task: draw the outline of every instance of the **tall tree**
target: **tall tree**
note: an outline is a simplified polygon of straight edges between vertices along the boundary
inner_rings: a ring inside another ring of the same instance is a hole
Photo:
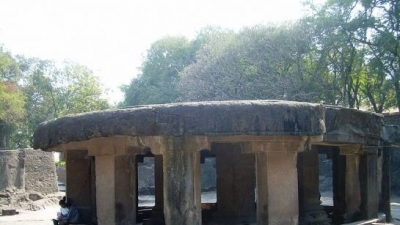
[[[64,68],[59,72],[60,74],[55,81],[56,85],[60,85],[59,90],[60,95],[59,104],[59,116],[63,116],[68,114],[88,112],[89,111],[106,109],[110,107],[107,100],[105,98],[105,91],[102,87],[99,77],[94,76],[92,71],[85,66],[70,62],[64,62]]]
[[[315,31],[316,43],[320,48],[321,66],[326,67],[328,72],[338,81],[336,90],[339,90],[338,100],[345,106],[352,107],[359,107],[364,98],[374,111],[380,112],[394,105],[400,109],[400,55],[400,3],[396,0],[378,0],[364,1],[350,0],[346,1],[332,0],[327,2],[320,8],[310,5],[315,11],[312,15],[314,25],[321,27]]]
[[[106,109],[109,108],[108,101],[101,95],[104,94],[98,78],[94,76],[91,70],[84,66],[71,62],[67,62],[56,68],[54,62],[35,58],[25,58],[21,57],[20,62],[24,69],[24,83],[23,90],[27,99],[25,106],[28,113],[23,129],[22,128],[17,137],[24,146],[30,146],[32,134],[38,125],[42,122],[64,116],[68,114],[81,113],[96,110]]]
[[[326,74],[331,87],[329,88],[333,93],[333,102],[327,102],[331,104],[336,104],[352,108],[359,108],[361,104],[360,87],[361,87],[360,74],[365,66],[365,49],[356,39],[360,37],[360,34],[356,32],[360,21],[354,15],[354,10],[357,6],[357,1],[334,1],[328,1],[308,19],[314,26],[314,37],[316,49],[319,58],[318,63],[319,70]]]
[[[400,2],[397,0],[378,0],[374,1],[367,1],[363,4],[365,11],[370,12],[371,18],[367,18],[375,22],[368,30],[371,34],[371,40],[365,39],[365,42],[371,49],[372,54],[375,61],[380,64],[378,68],[381,68],[389,79],[393,87],[396,98],[396,106],[400,112]]]
[[[17,86],[13,84],[8,82],[0,81],[0,149],[12,148],[12,144],[10,139],[13,132],[18,129],[22,122],[22,120],[25,114],[24,105],[24,96]]]
[[[182,78],[180,88],[183,100],[221,100],[244,99],[281,99],[307,101],[313,100],[318,94],[310,78],[312,74],[308,73],[306,56],[310,49],[307,33],[298,34],[301,24],[294,25],[270,26],[258,26],[244,29],[239,33],[226,33],[211,41],[198,52],[195,63],[187,67],[182,74]]]
[[[5,51],[1,45],[0,46],[0,80],[5,82],[14,83],[18,83],[18,82],[21,78],[21,73],[19,65],[15,58],[10,54],[12,53]]]
[[[396,105],[396,95],[392,86],[391,81],[387,79],[383,69],[382,69],[379,61],[372,59],[361,75],[361,91],[365,97],[366,100],[364,104],[369,110],[374,112],[381,113],[385,110],[389,109]]]
[[[34,131],[39,123],[69,114],[86,112],[96,110],[100,110],[109,108],[109,104],[105,98],[105,93],[99,80],[88,67],[71,62],[66,62],[56,66],[54,62],[52,61],[35,58],[27,58],[23,56],[14,56],[10,53],[6,51],[0,46],[0,149],[27,147],[31,146],[31,139]]]
[[[19,80],[21,74],[19,69],[19,65],[12,55],[6,51],[0,46],[0,149],[11,148],[12,144],[11,138],[13,133],[22,124],[22,120],[25,114],[24,106],[25,98],[18,85]]]
[[[193,62],[194,56],[194,52],[189,41],[183,37],[166,37],[154,42],[148,51],[145,59],[142,65],[141,72],[138,77],[133,79],[130,85],[122,88],[125,95],[124,105],[126,106],[144,104],[153,104],[173,102],[177,100],[179,94],[176,86],[180,79],[179,74],[186,66]]]

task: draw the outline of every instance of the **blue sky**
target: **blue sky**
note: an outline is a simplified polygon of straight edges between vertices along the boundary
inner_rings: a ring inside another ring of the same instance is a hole
[[[206,26],[218,26],[238,30],[245,26],[252,26],[258,24],[276,23],[300,18],[302,14],[301,0],[232,0],[228,1],[216,0],[90,0],[0,0],[0,43],[8,50],[15,54],[22,54],[28,57],[36,57],[58,61],[69,60],[85,65],[92,69],[95,75],[100,77],[105,88],[109,89],[108,99],[113,103],[122,100],[123,96],[118,87],[123,84],[128,84],[138,73],[137,69],[141,64],[143,55],[153,42],[165,36],[183,35],[192,39],[200,29]]]

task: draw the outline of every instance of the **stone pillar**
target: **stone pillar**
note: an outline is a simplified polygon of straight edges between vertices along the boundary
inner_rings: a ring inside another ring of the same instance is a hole
[[[192,137],[163,137],[162,141],[164,148],[162,151],[164,162],[163,166],[164,172],[164,212],[166,225],[202,225],[201,212],[201,184],[200,161],[200,150],[208,147],[208,142],[205,146],[201,146],[202,138]]]
[[[362,203],[361,206],[363,219],[370,219],[378,217],[378,207],[379,203],[378,192],[378,180],[377,167],[378,151],[377,147],[363,147],[363,153],[360,158],[360,186]]]
[[[96,192],[97,206],[98,225],[116,225],[116,217],[115,219],[116,212],[115,208],[116,204],[115,197],[115,163],[116,159],[115,155],[96,155]]]
[[[136,194],[137,190],[136,177],[136,161],[134,155],[119,155],[115,157],[115,208],[115,219],[117,225],[136,225],[136,215],[137,207]]]
[[[317,146],[312,146],[311,150],[302,152],[298,154],[298,161],[299,195],[299,205],[300,211],[299,224],[304,224],[311,225],[315,224],[319,225],[330,224],[330,220],[328,218],[326,213],[323,208],[320,204],[319,179],[319,155]]]
[[[94,156],[90,156],[90,178],[91,200],[91,204],[92,218],[91,222],[95,224],[97,223],[97,212],[96,203],[96,173],[95,162],[95,158]]]
[[[255,208],[255,158],[253,154],[243,154],[241,144],[234,144],[222,143],[220,144],[212,144],[211,150],[216,156],[217,193],[217,211],[215,216],[218,221],[222,221],[226,224],[244,223],[245,222],[250,223],[255,222],[256,209]]]
[[[163,188],[164,184],[163,179],[163,156],[161,155],[154,155],[154,167],[155,197],[155,205],[152,210],[151,217],[164,220],[164,216],[163,212],[164,206],[164,201]]]
[[[340,154],[340,148],[337,146],[331,146],[332,162],[332,169],[333,175],[332,179],[333,189],[333,201],[334,205],[332,221],[334,223],[341,224],[345,222],[345,218],[344,217],[346,213],[346,197],[345,193],[346,185],[345,179],[346,175],[346,156]]]
[[[361,202],[360,182],[359,171],[360,158],[359,154],[360,146],[358,145],[349,145],[347,146],[341,146],[340,149],[341,155],[346,155],[346,160],[345,183],[345,190],[346,212],[346,217],[345,219],[347,223],[355,221],[361,219],[361,208],[360,210]]]
[[[391,171],[390,167],[391,157],[391,153],[390,148],[386,147],[384,147],[382,151],[383,156],[382,169],[382,185],[381,183],[382,192],[381,197],[382,195],[382,209],[386,216],[386,222],[390,222],[392,221],[391,208],[390,204],[391,188],[391,177],[390,179]]]
[[[297,152],[304,150],[305,138],[300,136],[273,136],[265,138],[265,141],[251,141],[250,151],[256,153],[256,168],[257,190],[257,225],[273,225],[277,224],[294,225],[298,224],[299,211],[298,206],[298,175],[296,166],[297,162]]]
[[[93,188],[91,180],[92,180],[91,168],[93,163],[93,158],[88,157],[88,150],[67,150],[65,156],[66,154],[66,194],[68,198],[72,200],[72,203],[76,205],[80,214],[80,216],[83,222],[92,222],[95,215],[94,209],[92,207]]]
[[[138,142],[138,138],[131,138],[123,136],[115,136],[117,137],[99,138],[95,138],[78,145],[85,145],[88,149],[88,155],[94,156],[95,166],[91,169],[95,168],[96,199],[97,221],[97,225],[126,225],[135,224],[136,220],[136,212],[137,202],[136,195],[137,191],[136,172],[136,167],[135,156],[142,153],[144,149]]]
[[[269,223],[269,213],[270,215],[268,190],[269,192],[268,183],[268,165],[267,167],[268,159],[268,155],[265,151],[256,155],[256,178],[257,200],[257,206],[256,204],[257,212],[257,225],[268,225]]]
[[[94,138],[87,141],[72,143],[62,146],[67,153],[67,170],[67,178],[69,184],[82,185],[86,185],[89,187],[74,187],[72,191],[81,193],[79,199],[86,199],[86,203],[85,207],[91,210],[97,210],[83,223],[95,223],[99,225],[124,225],[135,224],[136,220],[136,209],[137,205],[136,196],[137,191],[135,155],[144,153],[145,149],[139,141],[138,137],[115,136],[111,137]],[[81,178],[79,173],[88,174]],[[71,196],[67,197],[73,198],[74,194],[70,190]],[[88,149],[84,151],[70,149]],[[77,202],[78,209],[81,204]],[[69,188],[67,183],[67,195]]]

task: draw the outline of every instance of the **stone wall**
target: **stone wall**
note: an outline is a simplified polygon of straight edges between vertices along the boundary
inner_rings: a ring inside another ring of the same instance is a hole
[[[391,156],[390,168],[391,172],[391,188],[392,194],[396,195],[400,195],[400,150],[399,143],[395,143],[395,145],[391,147],[387,148],[390,152]],[[393,126],[395,127],[399,127],[400,125],[400,113],[398,112],[394,112],[396,113],[391,113],[385,114],[384,121],[385,125]],[[391,138],[395,140],[400,140],[398,136],[396,137]],[[395,135],[398,135],[398,133],[395,133]]]
[[[37,192],[46,194],[58,192],[57,179],[53,155],[51,152],[47,152],[30,149],[22,149],[20,150],[8,150],[0,151],[0,192],[18,190],[23,190],[27,192]]]
[[[66,170],[65,166],[58,166],[56,169],[57,176],[58,178],[58,182],[64,183],[65,185],[66,181]]]
[[[390,165],[391,169],[391,186],[392,194],[399,196],[400,194],[400,147],[390,147],[391,155],[391,161]]]
[[[385,118],[384,116],[384,121],[385,125],[400,125],[400,113],[398,112],[394,112],[396,113],[388,113],[384,114]]]
[[[0,192],[4,191],[7,189],[25,189],[25,151],[0,151]]]

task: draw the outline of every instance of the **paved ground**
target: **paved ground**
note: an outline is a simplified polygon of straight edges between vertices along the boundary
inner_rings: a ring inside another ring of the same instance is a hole
[[[18,210],[20,212],[18,215],[10,216],[0,216],[0,225],[53,225],[52,221],[50,220],[56,217],[56,213],[59,209],[59,205],[51,205],[53,206],[48,206],[44,209],[36,211]]]
[[[33,211],[19,210],[20,213],[18,215],[10,216],[0,216],[0,225],[53,225],[51,219],[55,218],[56,213],[59,209],[58,205],[47,206],[45,210]],[[400,225],[400,198],[396,198],[391,204],[392,208],[392,215],[395,219],[393,224]]]

